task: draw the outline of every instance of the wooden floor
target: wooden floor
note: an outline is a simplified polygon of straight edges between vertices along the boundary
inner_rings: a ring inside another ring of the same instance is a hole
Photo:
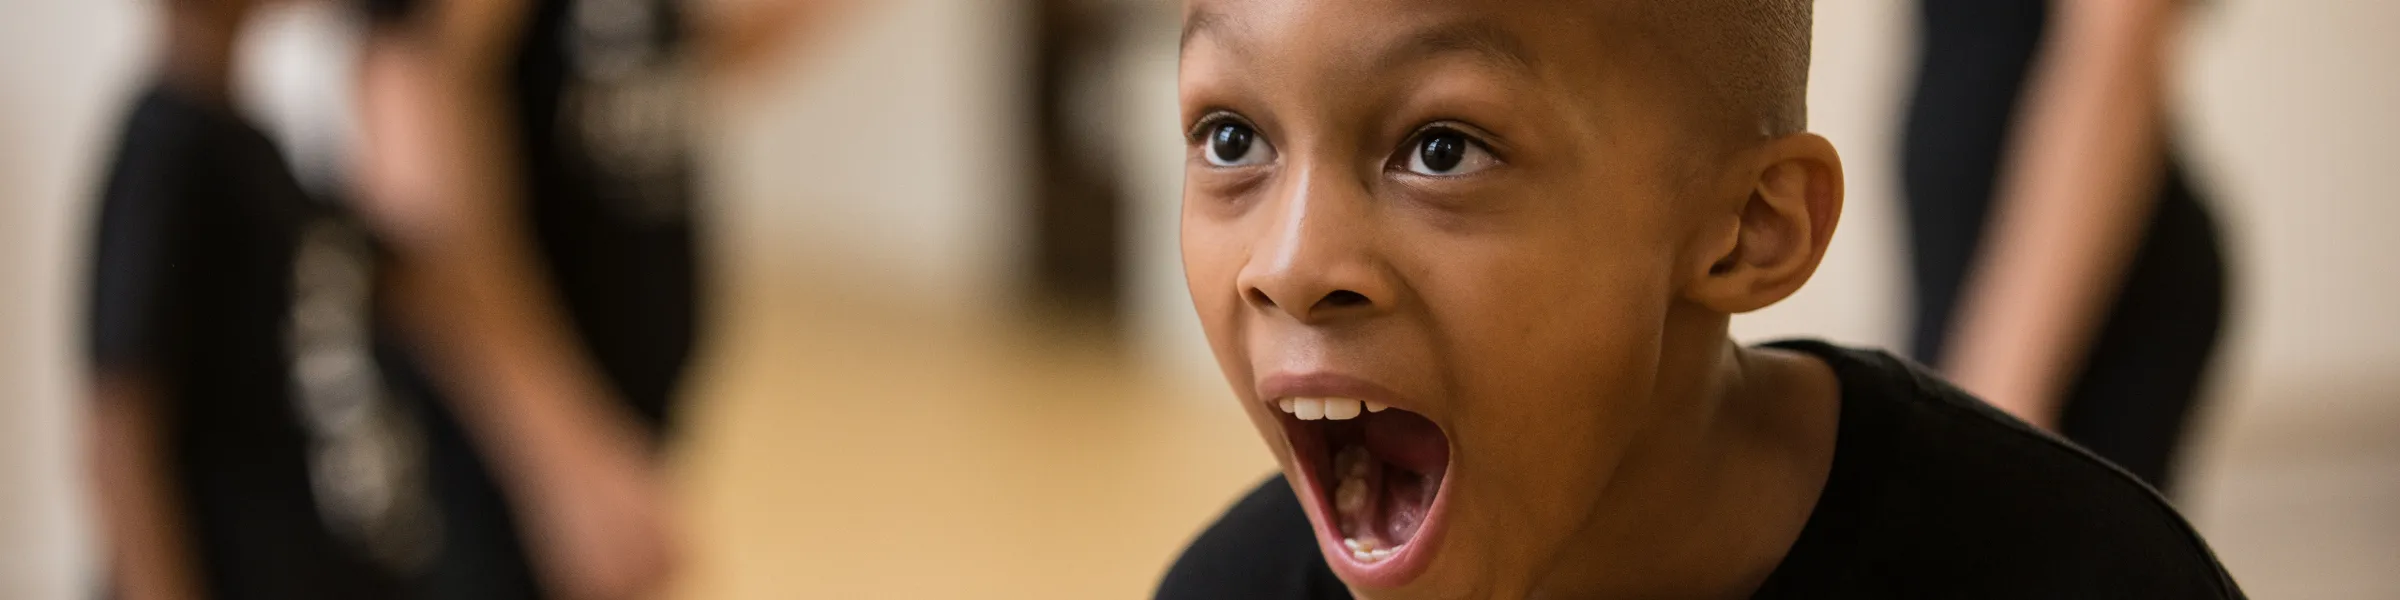
[[[865,301],[844,302],[783,294],[740,307],[699,375],[676,461],[692,554],[677,599],[897,598],[1145,598],[1169,561],[1196,530],[1248,486],[1274,471],[1273,461],[1221,386],[1172,386],[1136,373],[1078,336],[935,317]]]

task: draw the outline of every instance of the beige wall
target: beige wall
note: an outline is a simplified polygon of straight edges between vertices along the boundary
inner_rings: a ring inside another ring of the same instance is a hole
[[[70,253],[81,240],[81,199],[92,186],[88,166],[101,154],[108,129],[126,93],[122,88],[145,29],[133,0],[74,2],[7,0],[0,2],[0,68],[0,491],[0,598],[69,598],[86,562],[75,484],[79,481],[68,451],[81,437],[71,430],[69,345],[75,324],[70,309],[80,288],[72,285]]]
[[[719,245],[740,275],[805,284],[852,278],[881,279],[892,297],[935,298],[920,309],[979,314],[1011,295],[1026,269],[1020,249],[1029,243],[1021,222],[1025,170],[1039,157],[1022,157],[1021,24],[1008,3],[985,0],[888,0],[858,4],[867,8],[845,29],[797,51],[807,57],[728,97],[711,150],[717,170],[710,175]]]
[[[2400,361],[2400,314],[2391,301],[2400,290],[2400,239],[2393,236],[2392,223],[2400,223],[2400,203],[2391,182],[2400,162],[2400,50],[2400,40],[2388,30],[2400,21],[2400,4],[2367,0],[2229,3],[2200,28],[2185,86],[2185,121],[2235,237],[2248,344],[2260,377],[2296,381],[2373,376],[2393,381],[2385,371]],[[2388,390],[2382,399],[2400,402],[2400,390]]]

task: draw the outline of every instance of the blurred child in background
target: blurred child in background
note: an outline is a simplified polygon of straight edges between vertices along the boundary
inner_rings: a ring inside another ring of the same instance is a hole
[[[674,536],[666,521],[656,453],[701,325],[700,226],[694,196],[693,128],[706,84],[771,55],[787,32],[820,19],[828,3],[806,0],[686,4],[645,0],[368,0],[371,24],[358,83],[364,146],[359,180],[366,210],[389,235],[403,273],[408,344],[453,401],[432,407],[433,473],[452,551],[429,568],[428,586],[439,598],[620,598],[656,590],[672,569]]]
[[[374,357],[377,261],[369,236],[344,214],[303,191],[278,147],[236,109],[229,93],[234,45],[260,3],[246,0],[174,0],[158,3],[166,34],[155,73],[126,121],[107,175],[95,231],[87,337],[93,410],[92,461],[114,592],[128,600],[397,598],[401,578],[426,562],[436,548],[415,418],[389,387]]]
[[[276,146],[233,106],[234,49],[260,3],[246,0],[173,0],[159,5],[168,25],[158,75],[129,118],[109,175],[98,220],[88,332],[94,405],[93,461],[116,594],[127,599],[634,598],[656,593],[671,575],[675,548],[653,450],[694,338],[697,286],[687,129],[703,65],[762,62],[781,33],[818,16],[823,2],[762,2],[680,16],[672,7],[638,2],[430,2],[421,7],[378,2],[361,72],[364,144],[359,220],[304,191]]]
[[[1921,4],[1923,56],[1905,132],[1904,173],[1916,290],[1915,353],[1994,405],[2079,443],[2163,490],[2170,486],[2175,456],[2219,337],[2225,311],[2226,278],[2217,228],[2174,151],[2167,110],[2168,76],[2186,3],[2178,0],[2091,2],[1925,0]]]

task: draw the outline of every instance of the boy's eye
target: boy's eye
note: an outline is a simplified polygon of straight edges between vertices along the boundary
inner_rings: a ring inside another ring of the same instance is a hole
[[[1466,135],[1453,131],[1435,130],[1419,136],[1411,149],[1407,166],[1409,172],[1425,176],[1448,177],[1468,175],[1492,166],[1496,161],[1489,151]]]
[[[1240,123],[1220,123],[1209,130],[1204,153],[1210,164],[1222,167],[1246,166],[1266,163],[1272,159],[1273,151],[1270,145],[1258,137],[1253,129]]]

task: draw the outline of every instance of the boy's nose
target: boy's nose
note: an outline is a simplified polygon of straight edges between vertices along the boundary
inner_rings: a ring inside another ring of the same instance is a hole
[[[1374,314],[1390,309],[1396,291],[1384,262],[1377,256],[1375,228],[1376,208],[1364,187],[1339,176],[1305,172],[1285,185],[1270,205],[1271,215],[1236,281],[1246,302],[1263,312],[1279,311],[1309,325]]]

